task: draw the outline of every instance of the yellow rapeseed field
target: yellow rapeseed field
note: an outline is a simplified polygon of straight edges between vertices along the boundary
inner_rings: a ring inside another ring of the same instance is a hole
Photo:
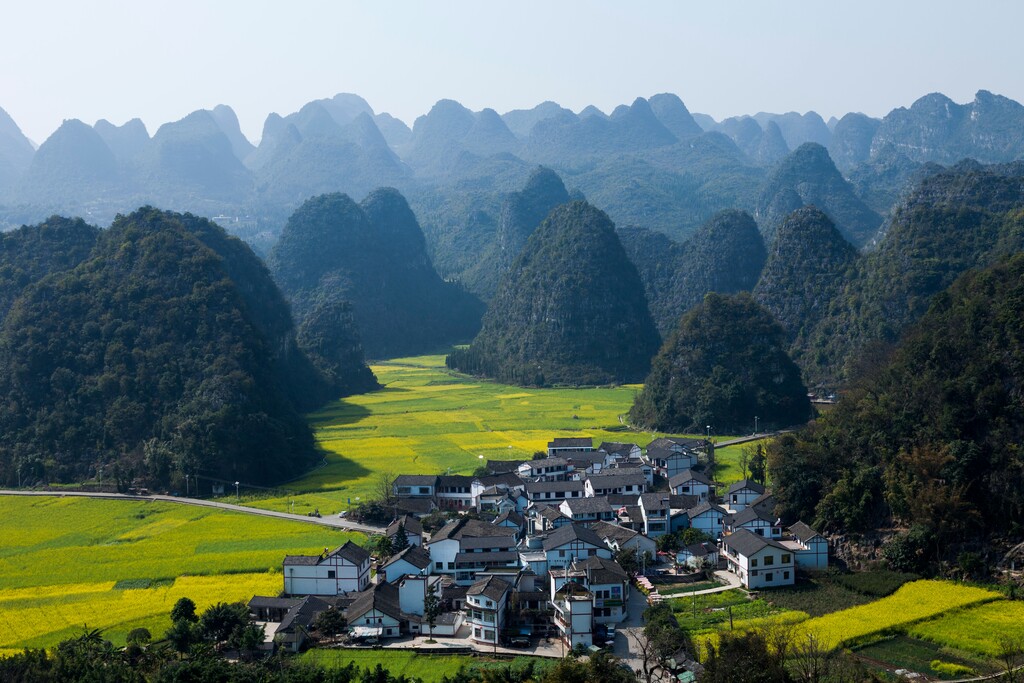
[[[318,444],[325,453],[325,465],[286,486],[300,495],[252,500],[248,504],[273,509],[305,512],[314,508],[335,513],[371,496],[380,473],[407,474],[470,474],[487,459],[528,459],[555,437],[592,437],[596,446],[603,441],[629,441],[645,447],[657,434],[624,430],[623,422],[641,385],[583,389],[561,388],[527,389],[474,378],[445,370],[443,356],[427,356],[387,361],[371,366],[383,390],[334,402],[309,416]],[[741,478],[737,469],[726,466],[728,481]],[[723,464],[738,459],[738,451],[724,453]]]
[[[995,656],[999,653],[1000,637],[1007,636],[1024,639],[1024,603],[1018,601],[1000,600],[978,606],[956,611],[916,625],[909,630],[909,635],[943,645],[987,656]]]
[[[892,595],[871,603],[835,612],[802,622],[796,629],[801,633],[814,634],[820,642],[831,649],[858,639],[888,630],[905,629],[916,623],[956,609],[1004,599],[1003,594],[983,589],[944,581],[922,580],[905,584]]]
[[[0,616],[0,650],[52,646],[85,628],[100,628],[116,643],[121,643],[129,630],[143,625],[158,637],[169,627],[168,611],[181,596],[193,599],[201,609],[217,601],[246,601],[256,594],[277,594],[282,589],[281,562],[285,554],[314,553],[350,540],[362,541],[364,537],[314,525],[170,503],[51,497],[0,497]]]

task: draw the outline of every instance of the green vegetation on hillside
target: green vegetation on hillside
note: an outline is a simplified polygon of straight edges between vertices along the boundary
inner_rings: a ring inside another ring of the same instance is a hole
[[[805,422],[810,417],[810,405],[798,369],[786,353],[785,333],[776,321],[746,293],[733,296],[712,293],[699,305],[686,314],[653,361],[651,372],[630,413],[631,423],[666,431],[697,431],[710,424],[718,432],[753,432],[755,415],[766,430]]]
[[[468,349],[455,349],[448,358],[448,367],[518,385],[539,386],[555,384],[594,385],[641,380],[659,343],[637,271],[627,257],[607,215],[584,202],[578,201],[556,208],[533,234],[503,280],[484,318],[483,327]]]
[[[912,529],[887,547],[886,554],[893,568],[913,571],[930,559],[941,559],[959,545],[995,532],[1018,531],[1024,517],[1024,459],[1018,446],[1024,439],[1024,406],[1019,398],[1024,390],[1024,255],[1018,255],[989,269],[969,272],[934,300],[929,311],[902,342],[891,359],[874,366],[830,412],[804,431],[781,437],[769,447],[769,466],[777,497],[787,518],[815,520],[816,528],[860,531],[895,522]]]
[[[438,277],[426,252],[423,234],[405,199],[395,189],[379,189],[358,205],[345,194],[322,195],[307,200],[290,218],[268,261],[275,279],[291,303],[300,327],[324,306],[336,307],[348,302],[366,354],[373,359],[427,352],[469,339],[477,330],[484,307],[474,296]],[[327,339],[343,340],[342,354],[354,357],[356,352],[351,346],[353,332],[336,326],[346,320],[338,316]]]
[[[87,259],[72,269],[54,273],[26,287],[0,326],[0,481],[13,485],[21,480],[65,481],[89,477],[106,465],[108,480],[124,487],[136,476],[165,484],[187,473],[254,482],[277,481],[307,469],[315,457],[311,435],[298,410],[311,409],[326,398],[327,386],[305,356],[296,351],[289,309],[260,261],[246,245],[204,219],[145,208],[117,220],[101,237]],[[72,239],[69,248],[76,254],[81,244]]]

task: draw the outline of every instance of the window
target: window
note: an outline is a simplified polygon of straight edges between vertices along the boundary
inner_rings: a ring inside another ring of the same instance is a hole
[[[790,563],[792,557],[788,554],[783,554],[780,560],[782,564],[786,564]]]
[[[773,573],[767,573],[765,576],[765,581],[768,582],[773,582],[774,577]]]
[[[393,632],[392,628],[387,628],[385,632],[386,634],[386,635],[390,636],[394,633]]]
[[[790,573],[789,571],[785,571],[783,574],[783,579],[788,581],[790,578]]]
[[[442,562],[435,562],[435,569],[438,570],[442,570],[444,567],[444,563]]]
[[[761,528],[757,528],[756,530],[755,528],[755,533],[760,536],[763,536],[764,534],[764,530]]]
[[[431,492],[430,491],[429,487],[419,487],[419,493],[422,494],[428,494]]]
[[[558,551],[559,555],[557,555],[561,558],[564,558],[565,556],[565,550],[560,550]]]
[[[455,563],[453,562],[449,562],[448,565],[448,569],[450,570],[454,570],[455,568]]]
[[[474,637],[476,638],[480,638],[481,636],[481,629],[479,628],[475,628],[474,631]]]
[[[336,578],[336,571],[334,570],[328,570],[327,575],[328,579],[332,579]]]
[[[770,566],[774,564],[774,556],[772,555],[766,555],[763,559],[763,564],[766,566]]]
[[[488,630],[484,631],[484,639],[489,641],[493,641],[494,639],[494,631],[492,630]]]
[[[758,561],[755,557],[750,560],[750,567],[757,567],[758,565]]]
[[[587,556],[590,557],[596,555],[597,552],[596,549],[588,549],[587,552]]]

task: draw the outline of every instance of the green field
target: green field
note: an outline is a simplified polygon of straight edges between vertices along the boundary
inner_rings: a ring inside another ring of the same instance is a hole
[[[464,666],[476,665],[486,667],[493,662],[487,658],[470,655],[427,655],[405,650],[380,649],[370,650],[334,649],[332,650],[309,650],[301,656],[302,661],[316,664],[328,668],[346,667],[350,663],[355,663],[357,667],[372,669],[379,663],[394,675],[403,675],[420,678],[425,683],[438,683],[446,676],[453,676]],[[519,657],[512,661],[502,660],[499,665],[504,666],[511,665],[515,668],[523,660],[532,659],[542,666],[549,665],[552,661],[539,658]]]
[[[299,495],[251,500],[248,504],[285,511],[293,501],[295,513],[318,507],[323,513],[336,512],[372,495],[375,483],[382,472],[397,474],[470,474],[487,459],[529,459],[534,452],[542,451],[553,437],[592,437],[596,446],[602,441],[626,441],[645,446],[659,434],[631,431],[622,425],[640,385],[580,389],[562,388],[529,389],[487,381],[447,371],[442,355],[391,360],[372,366],[383,390],[334,402],[309,417],[318,443],[325,456],[325,465],[285,486]],[[726,475],[736,475],[739,450],[725,449],[722,461]]]
[[[249,600],[256,593],[276,595],[282,589],[281,562],[285,554],[312,553],[365,537],[313,525],[164,502],[115,501],[68,497],[24,497],[0,496],[0,606],[0,650],[50,646],[78,632],[85,626],[104,629],[107,637],[120,644],[130,629],[143,625],[158,636],[170,626],[168,612],[179,597],[191,597],[201,609],[217,601]]]

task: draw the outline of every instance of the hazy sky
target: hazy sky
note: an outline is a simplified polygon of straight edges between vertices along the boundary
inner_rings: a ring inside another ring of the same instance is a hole
[[[853,110],[880,116],[929,92],[941,91],[961,103],[983,88],[1024,102],[1024,3],[1017,0],[960,1],[914,0],[689,2],[681,0],[639,2],[592,0],[323,1],[205,0],[12,0],[4,3],[0,28],[0,103],[31,138],[40,143],[67,117],[91,123],[103,117],[117,124],[140,116],[152,134],[160,124],[221,103],[233,106],[248,137],[258,139],[268,112],[291,113],[309,101],[342,92],[360,93],[378,112],[387,111],[411,124],[440,98],[455,98],[473,110],[527,108],[550,98],[576,111],[591,103],[607,111],[638,96],[675,91],[690,109],[720,118],[743,113],[815,110],[826,118]]]

